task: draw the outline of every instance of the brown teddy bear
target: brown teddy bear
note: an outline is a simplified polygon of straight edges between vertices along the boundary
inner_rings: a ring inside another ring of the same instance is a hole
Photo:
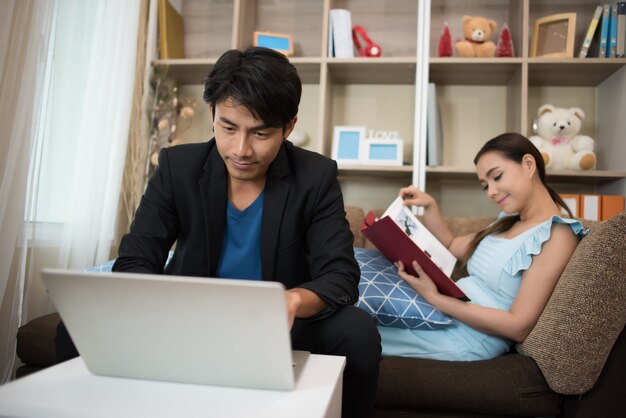
[[[492,35],[497,31],[497,22],[481,17],[463,16],[463,26],[465,39],[456,42],[456,48],[459,56],[464,57],[493,57],[496,50],[496,45],[490,40]]]

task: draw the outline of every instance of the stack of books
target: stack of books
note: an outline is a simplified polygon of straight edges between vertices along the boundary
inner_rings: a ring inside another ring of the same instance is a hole
[[[592,57],[609,58],[622,58],[626,57],[626,2],[621,2],[607,3],[597,6],[590,22],[580,50],[579,57],[583,58],[588,56]],[[597,52],[591,52],[594,43],[597,43]]]

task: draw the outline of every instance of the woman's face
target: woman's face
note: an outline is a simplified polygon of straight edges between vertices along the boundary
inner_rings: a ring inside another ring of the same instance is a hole
[[[476,165],[476,170],[480,184],[487,193],[487,198],[499,206],[504,213],[519,213],[526,206],[532,186],[532,176],[534,172],[534,158],[529,155],[525,155],[521,164],[510,160],[504,157],[504,155],[498,152],[493,151],[485,153],[481,156]]]

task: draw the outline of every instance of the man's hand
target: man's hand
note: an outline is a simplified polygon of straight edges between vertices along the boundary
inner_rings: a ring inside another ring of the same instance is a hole
[[[309,290],[301,288],[294,288],[286,291],[286,299],[288,318],[289,329],[292,328],[295,318],[305,318],[313,316],[325,309],[327,307],[326,303],[321,300],[317,294]]]
[[[289,329],[291,330],[294,321],[298,310],[302,302],[301,295],[295,292],[291,291],[287,291],[286,294],[287,309],[288,317],[288,321]]]

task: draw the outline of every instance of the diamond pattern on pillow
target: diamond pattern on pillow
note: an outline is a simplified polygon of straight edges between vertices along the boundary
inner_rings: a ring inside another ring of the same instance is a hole
[[[361,275],[359,285],[359,298],[355,306],[361,308],[376,320],[378,324],[386,326],[415,329],[421,328],[426,329],[436,329],[446,327],[452,323],[451,318],[436,309],[425,300],[422,296],[418,294],[403,280],[398,276],[396,267],[378,251],[373,249],[355,248],[355,257],[361,270]]]
[[[99,273],[109,273],[112,271],[112,267],[115,261],[116,260],[109,260],[101,264],[93,266],[90,267],[85,270],[86,272]]]

